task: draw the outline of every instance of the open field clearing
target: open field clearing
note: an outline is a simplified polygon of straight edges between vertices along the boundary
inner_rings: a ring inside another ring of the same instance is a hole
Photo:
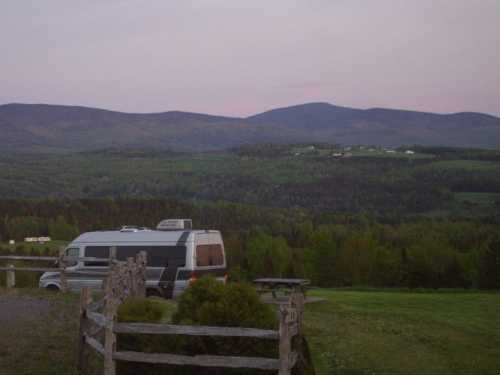
[[[447,161],[439,161],[433,162],[422,168],[427,168],[439,170],[454,171],[480,172],[487,173],[495,173],[500,172],[500,163],[492,161],[468,160],[449,160]]]
[[[315,290],[310,295],[326,298],[328,301],[308,305],[305,316],[305,328],[314,358],[318,374],[496,374],[500,365],[500,293],[428,292],[417,293],[401,292],[336,290]],[[2,375],[21,374],[75,374],[78,295],[51,294],[35,289],[21,289],[10,291],[0,288],[0,367]],[[164,319],[167,323],[176,306],[172,301],[157,301],[166,307]]]
[[[381,292],[369,292],[322,290],[311,293],[328,299],[326,303],[309,305],[305,319],[307,336],[311,345],[318,373],[326,374],[496,374],[500,365],[500,294],[447,292],[437,293]]]

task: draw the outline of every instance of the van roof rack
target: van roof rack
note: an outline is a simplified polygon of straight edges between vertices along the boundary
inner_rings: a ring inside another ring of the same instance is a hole
[[[156,229],[160,231],[165,231],[186,230],[191,230],[193,226],[192,225],[192,220],[190,219],[166,219],[162,221],[157,225]]]
[[[119,231],[122,232],[133,232],[146,231],[150,231],[150,229],[146,227],[126,226],[128,225],[124,226],[123,225]]]

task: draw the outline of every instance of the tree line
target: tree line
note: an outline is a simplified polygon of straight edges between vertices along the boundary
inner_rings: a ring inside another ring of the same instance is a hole
[[[125,225],[153,227],[163,218],[190,217],[198,228],[218,229],[223,232],[232,279],[248,280],[260,276],[293,277],[308,277],[318,286],[359,286],[429,288],[487,288],[500,289],[500,217],[470,218],[441,218],[382,216],[377,217],[367,214],[312,213],[306,210],[269,208],[223,202],[201,203],[196,204],[170,199],[118,199],[41,200],[0,200],[0,239],[5,242],[10,239],[21,240],[25,237],[50,235],[53,239],[70,241],[79,233],[94,230],[115,229]],[[15,251],[4,245],[2,251]]]

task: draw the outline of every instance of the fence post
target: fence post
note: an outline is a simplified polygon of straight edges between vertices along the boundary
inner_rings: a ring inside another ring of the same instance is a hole
[[[59,267],[60,277],[61,291],[63,292],[67,292],[68,288],[67,276],[66,271],[66,266],[67,264],[64,250],[66,250],[62,246],[59,250]]]
[[[136,262],[135,264],[134,258],[130,257],[126,259],[126,267],[127,265],[126,272],[126,283],[128,290],[129,288],[128,296],[133,296],[134,298],[137,294],[136,291],[135,270]]]
[[[16,284],[15,271],[16,270],[10,270],[6,271],[6,287],[9,288],[14,288]],[[8,264],[7,267],[13,269],[14,267],[14,265],[10,264]]]
[[[117,272],[117,265],[113,263],[110,267],[110,273],[108,277],[105,281],[105,296],[104,315],[106,319],[106,323],[104,337],[104,375],[116,375],[116,365],[113,356],[116,349],[116,336],[113,331],[115,318],[116,316],[117,302],[114,295],[115,283],[114,273]]]
[[[142,297],[146,297],[146,274],[147,270],[146,267],[147,261],[147,257],[146,252],[142,251],[136,256],[136,265],[137,263],[136,271],[136,275],[135,279],[136,285],[137,295]]]
[[[288,317],[289,313],[287,305],[280,305],[279,310],[280,317],[279,322],[279,375],[290,375],[291,373],[290,368],[291,344],[290,329],[290,325],[288,321]]]
[[[89,287],[84,287],[81,289],[80,300],[80,310],[79,333],[78,352],[78,356],[77,371],[79,375],[86,375],[88,371],[86,358],[85,357],[85,330],[87,326],[86,322],[87,316],[87,311],[88,307],[92,300],[92,299]]]
[[[114,263],[116,260],[117,254],[117,250],[116,246],[112,246],[110,247],[109,258],[109,267],[111,270],[111,267]]]
[[[297,313],[297,327],[299,334],[301,333],[302,321],[304,310],[305,298],[303,293],[295,291],[296,292],[293,292],[290,298],[290,305],[296,309]]]

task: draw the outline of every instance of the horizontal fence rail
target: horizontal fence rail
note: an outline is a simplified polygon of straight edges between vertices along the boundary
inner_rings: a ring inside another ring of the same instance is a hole
[[[110,263],[114,261],[114,259],[107,258],[87,257],[75,257],[65,256],[61,257],[39,256],[28,256],[12,255],[7,256],[0,256],[0,260],[15,260],[38,261],[60,261],[62,258],[67,264],[68,262],[95,261],[105,263]],[[101,266],[106,268],[110,266]]]
[[[60,257],[48,256],[35,256],[13,255],[4,255],[0,256],[0,261],[32,261],[57,262],[56,266],[50,267],[42,267],[22,266],[9,264],[5,267],[0,267],[0,272],[3,271],[7,272],[6,285],[9,289],[15,287],[16,283],[16,277],[15,272],[60,272],[60,288],[63,292],[68,290],[68,286],[67,282],[68,276],[77,275],[107,277],[109,274],[109,270],[117,261],[114,255],[116,252],[111,252],[109,258],[85,257],[72,257],[64,254],[64,249],[61,247]],[[77,262],[93,262],[108,263],[107,265],[99,266],[103,271],[93,270],[68,269],[69,265]]]
[[[24,256],[14,255],[10,255],[8,256],[0,256],[0,260],[20,260],[41,261],[56,261],[60,259],[60,257],[42,256]]]
[[[141,323],[116,323],[114,327],[114,333],[131,334],[142,334],[165,335],[178,335],[201,336],[230,337],[242,337],[266,339],[276,340],[279,339],[279,333],[276,331],[251,328],[231,327],[194,326],[182,325],[159,324]]]
[[[56,268],[50,268],[30,267],[18,267],[12,266],[14,267],[0,267],[0,271],[18,271],[37,272],[56,272],[60,270]]]
[[[224,356],[202,355],[189,356],[183,355],[164,353],[148,353],[124,351],[118,351],[113,354],[114,360],[145,363],[156,364],[183,365],[205,367],[232,368],[241,368],[271,370],[279,370],[280,359],[251,357]]]

